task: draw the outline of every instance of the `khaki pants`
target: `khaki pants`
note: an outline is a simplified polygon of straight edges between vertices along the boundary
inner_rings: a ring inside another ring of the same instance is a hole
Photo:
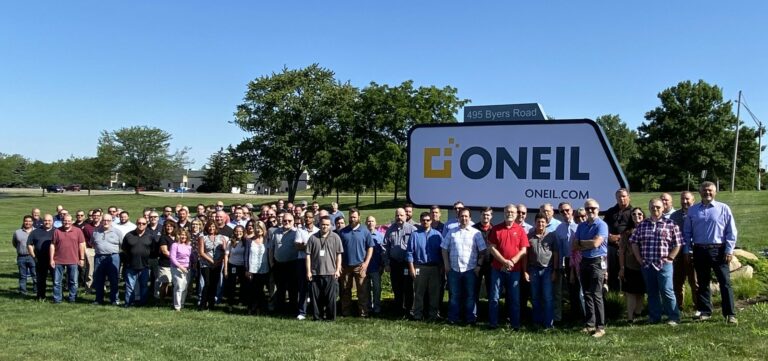
[[[352,312],[351,308],[352,304],[352,287],[355,286],[357,292],[359,313],[361,317],[367,317],[368,313],[368,293],[365,280],[366,276],[365,271],[363,271],[361,265],[354,266],[343,266],[342,269],[340,281],[340,287],[341,309],[343,316],[350,316]]]
[[[85,269],[86,267],[85,276],[85,282],[86,288],[91,289],[93,285],[93,276],[95,265],[95,249],[91,248],[86,248],[85,253],[86,258],[85,263]],[[118,287],[115,284],[114,287]]]

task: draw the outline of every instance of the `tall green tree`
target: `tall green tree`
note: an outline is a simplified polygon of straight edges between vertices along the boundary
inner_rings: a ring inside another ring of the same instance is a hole
[[[258,172],[258,180],[264,183],[275,183],[285,179],[288,184],[288,201],[294,201],[300,177],[305,170],[318,169],[317,153],[327,147],[329,142],[334,140],[328,138],[334,129],[338,129],[338,121],[344,109],[348,109],[355,100],[355,90],[348,84],[343,84],[336,80],[332,71],[314,64],[305,68],[293,70],[284,68],[282,72],[260,77],[250,82],[242,104],[238,105],[234,123],[251,135],[236,147],[238,153],[247,161],[248,169]]]
[[[620,165],[625,172],[627,171],[631,162],[638,157],[638,152],[636,140],[638,136],[637,132],[629,128],[626,123],[622,121],[619,115],[608,114],[597,117],[595,121],[599,124],[607,136]]]
[[[117,172],[127,185],[133,186],[137,195],[142,187],[148,187],[157,186],[162,178],[169,174],[183,170],[191,162],[187,157],[188,147],[171,152],[170,145],[171,135],[165,131],[157,128],[144,126],[135,126],[127,128],[123,128],[112,132],[103,131],[99,140],[97,151],[98,157],[114,164],[112,171]]]
[[[12,187],[19,186],[24,184],[24,174],[29,162],[26,158],[18,154],[8,155],[0,152],[0,186],[7,187]]]
[[[646,120],[638,129],[639,136],[638,143],[640,154],[635,171],[645,175],[646,183],[640,186],[645,190],[654,190],[651,185],[657,184],[659,188],[667,190],[686,188],[693,183],[698,183],[700,174],[706,170],[706,180],[719,181],[727,186],[730,182],[731,163],[734,147],[736,119],[730,101],[724,101],[721,89],[702,80],[696,82],[684,81],[659,93],[660,105],[644,115]],[[753,168],[756,158],[750,153],[741,153],[738,162],[740,169],[748,165]],[[747,144],[743,148],[758,148]],[[748,132],[747,127],[743,127],[743,134]],[[751,142],[755,143],[755,138],[751,136]],[[746,138],[743,142],[750,143]]]
[[[51,163],[47,163],[40,161],[35,161],[28,164],[24,176],[24,182],[28,185],[35,185],[41,187],[42,196],[45,196],[45,186],[56,184],[61,184],[62,174],[63,162],[59,161]]]
[[[73,156],[62,163],[62,176],[70,183],[79,183],[83,188],[87,189],[88,195],[91,195],[91,190],[98,186],[109,184],[112,168],[110,163],[96,157],[75,157]]]
[[[200,190],[207,192],[216,192],[229,193],[233,187],[244,189],[246,185],[251,179],[251,174],[247,169],[245,160],[235,155],[235,151],[230,145],[226,150],[222,148],[218,151],[210,156],[208,162],[204,167],[203,185]]]

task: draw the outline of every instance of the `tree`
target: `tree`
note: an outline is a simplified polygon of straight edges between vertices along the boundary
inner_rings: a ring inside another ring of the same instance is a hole
[[[91,190],[100,185],[108,183],[111,173],[111,163],[105,161],[96,157],[85,157],[79,158],[72,156],[62,164],[62,175],[72,183],[78,183],[88,190],[88,195],[91,195]]]
[[[348,84],[342,84],[335,79],[332,71],[314,64],[302,69],[292,70],[284,68],[281,73],[260,77],[250,82],[242,104],[238,105],[234,123],[252,135],[236,146],[238,154],[247,161],[248,169],[258,172],[258,180],[264,183],[275,183],[285,179],[288,184],[288,201],[293,202],[301,175],[306,170],[318,169],[317,153],[328,146],[329,136],[338,124],[338,120],[343,109],[350,108],[355,99],[356,90]]]
[[[170,145],[171,135],[161,129],[144,126],[134,126],[129,128],[124,128],[111,132],[103,131],[99,140],[97,152],[99,158],[104,160],[106,164],[112,163],[113,167],[110,171],[118,172],[127,184],[135,188],[135,193],[139,195],[140,187],[156,186],[165,175],[185,169],[187,164],[191,163],[187,157],[188,147],[171,153],[169,149]]]
[[[9,155],[0,153],[0,186],[11,187],[22,185],[24,182],[24,174],[29,162],[26,158],[18,154]]]
[[[42,192],[42,196],[45,196],[45,186],[55,184],[61,180],[62,161],[58,161],[50,164],[39,161],[35,161],[28,164],[24,177],[24,182],[28,185],[36,185],[41,187]]]
[[[661,105],[646,113],[644,122],[638,129],[639,134],[638,143],[640,154],[635,171],[639,174],[654,175],[648,180],[659,183],[661,189],[678,189],[687,187],[690,179],[697,179],[702,171],[706,170],[706,180],[718,180],[722,183],[730,182],[731,159],[733,155],[736,119],[732,111],[732,102],[723,100],[722,90],[701,80],[696,83],[685,81],[658,94]],[[751,152],[741,153],[738,161],[740,170],[745,167],[754,168],[756,159]],[[746,145],[750,142],[755,143],[755,138],[745,139],[746,144],[739,147],[757,149],[756,145]],[[743,134],[748,134],[751,128],[743,127]],[[746,174],[750,170],[745,170],[742,174]]]
[[[613,115],[610,114],[597,117],[596,123],[599,124],[605,133],[611,145],[621,167],[626,172],[630,164],[638,155],[636,140],[637,136],[637,132],[629,128],[621,119],[619,115]]]
[[[222,192],[226,193],[230,192],[233,187],[244,188],[246,184],[250,179],[250,172],[246,171],[246,165],[244,160],[236,156],[233,148],[230,145],[225,151],[223,147],[217,152],[210,156],[208,164],[203,167],[204,173],[201,191],[210,192]]]

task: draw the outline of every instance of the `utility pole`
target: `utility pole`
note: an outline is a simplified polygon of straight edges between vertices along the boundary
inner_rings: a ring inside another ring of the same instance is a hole
[[[735,192],[735,183],[736,171],[737,167],[736,165],[738,150],[738,145],[740,126],[740,112],[742,91],[740,89],[738,96],[737,118],[736,127],[736,132],[734,149],[733,162],[731,182],[731,193]]]

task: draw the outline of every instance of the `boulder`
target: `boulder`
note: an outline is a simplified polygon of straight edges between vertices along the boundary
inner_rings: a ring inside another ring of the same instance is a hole
[[[732,272],[741,268],[742,266],[741,262],[738,259],[738,257],[732,257],[729,266],[729,271]]]
[[[732,280],[741,278],[750,279],[753,277],[754,270],[749,264],[729,273]]]
[[[747,259],[753,261],[758,261],[758,257],[754,254],[746,251],[742,249],[735,249],[733,253],[735,257],[736,256],[740,258]]]

